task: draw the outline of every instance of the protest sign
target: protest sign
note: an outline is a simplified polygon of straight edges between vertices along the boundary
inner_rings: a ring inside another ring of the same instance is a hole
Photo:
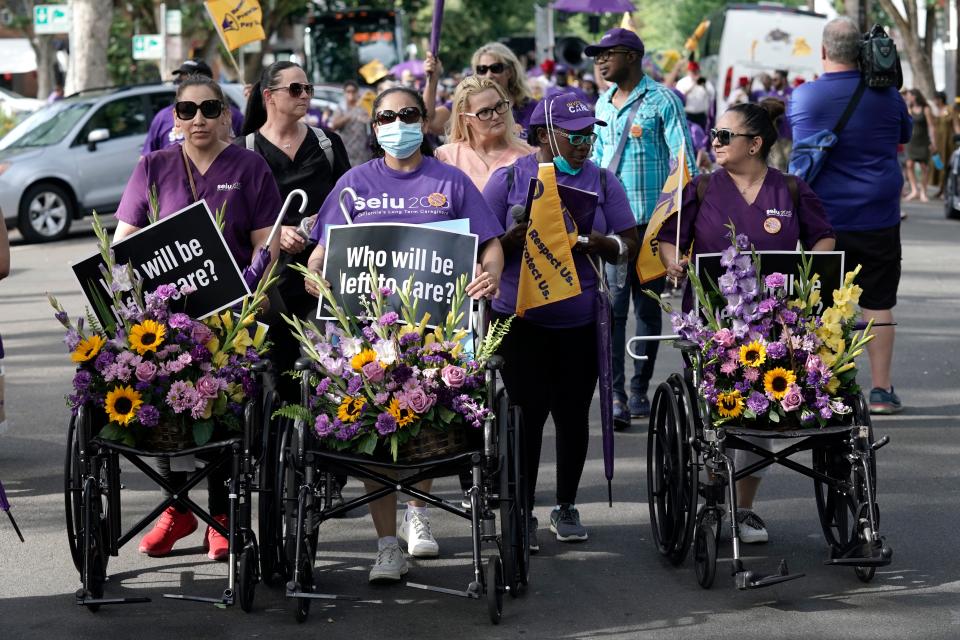
[[[234,259],[204,199],[136,232],[112,245],[116,265],[130,264],[143,281],[143,292],[151,292],[164,283],[180,287],[188,284],[197,288],[196,292],[181,299],[175,297],[171,308],[199,319],[236,304],[250,292]],[[111,294],[101,274],[101,268],[104,264],[102,256],[98,253],[73,265],[73,270],[87,298],[101,322],[107,322],[107,318],[100,317],[100,310],[94,300],[94,291],[99,291],[101,297],[110,302]],[[127,302],[133,299],[128,295]]]
[[[462,274],[466,274],[468,282],[473,279],[478,249],[478,236],[423,225],[409,224],[372,223],[355,225],[334,225],[328,227],[323,277],[330,283],[334,296],[348,314],[356,316],[365,314],[359,300],[371,292],[371,287],[387,287],[397,292],[413,276],[410,292],[411,298],[418,300],[418,315],[431,314],[427,326],[434,326],[445,318],[449,311],[457,280]],[[464,315],[460,327],[470,330],[470,302],[468,297],[460,310]],[[331,319],[321,298],[317,318]],[[399,309],[399,300],[394,293],[389,302],[395,309]],[[371,282],[370,267],[377,270],[377,282]]]
[[[842,287],[844,276],[844,252],[833,251],[829,252],[805,252],[812,260],[811,275],[819,274],[819,281],[814,287],[821,290],[821,299],[813,310],[815,315],[821,315],[824,310],[833,304],[833,291]],[[787,297],[794,295],[794,289],[801,263],[801,253],[788,251],[757,251],[760,261],[759,279],[778,271],[787,277]],[[720,263],[721,253],[697,254],[696,263],[696,271],[706,287],[708,278],[715,283],[727,271]],[[698,300],[694,303],[699,307]]]

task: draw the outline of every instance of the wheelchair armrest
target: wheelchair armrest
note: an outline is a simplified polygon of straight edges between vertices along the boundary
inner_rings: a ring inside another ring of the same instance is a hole
[[[271,364],[270,360],[262,359],[251,364],[251,370],[255,373],[265,373],[271,369]]]
[[[687,340],[678,339],[674,341],[673,346],[678,349],[685,352],[692,352],[700,350],[700,345],[695,342]]]
[[[486,363],[486,367],[488,370],[497,371],[502,369],[505,363],[504,357],[497,355],[493,355],[488,359]]]
[[[307,357],[301,357],[296,360],[293,368],[297,371],[306,371],[311,369],[313,362],[311,358]]]

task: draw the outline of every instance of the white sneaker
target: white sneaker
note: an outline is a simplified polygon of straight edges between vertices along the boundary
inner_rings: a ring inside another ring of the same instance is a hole
[[[746,509],[737,509],[737,518],[740,541],[745,544],[764,543],[768,541],[768,533],[764,521],[756,514],[752,510]]]
[[[411,556],[421,558],[432,558],[439,556],[439,546],[432,534],[429,519],[425,513],[413,512],[408,510],[398,533],[400,539],[406,542],[408,552]]]
[[[404,555],[398,544],[392,544],[385,547],[379,551],[376,561],[369,573],[369,583],[390,583],[399,582],[403,576],[408,572],[408,565]]]

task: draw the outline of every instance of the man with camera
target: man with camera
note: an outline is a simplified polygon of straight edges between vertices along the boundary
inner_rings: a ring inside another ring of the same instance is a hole
[[[803,147],[802,142],[832,130],[838,137],[824,158],[816,158],[818,172],[808,182],[822,201],[837,237],[836,248],[846,252],[846,264],[851,269],[860,263],[863,267],[857,281],[864,291],[859,301],[866,321],[872,319],[877,323],[891,323],[901,271],[900,200],[903,178],[897,159],[897,145],[911,140],[912,122],[897,86],[899,73],[879,74],[876,68],[887,61],[875,59],[877,30],[864,39],[853,19],[841,17],[828,22],[824,29],[822,51],[824,74],[816,80],[796,87],[789,104],[788,115],[796,145],[791,162],[791,170],[797,165],[797,147]],[[898,413],[903,408],[891,382],[891,368],[894,339],[893,326],[874,328],[875,339],[867,346],[873,383],[869,399],[871,413]]]

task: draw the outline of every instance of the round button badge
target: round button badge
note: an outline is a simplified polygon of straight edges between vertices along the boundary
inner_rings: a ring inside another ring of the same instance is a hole
[[[781,229],[781,223],[779,219],[775,217],[769,217],[764,221],[763,226],[765,231],[770,234],[777,234]]]

